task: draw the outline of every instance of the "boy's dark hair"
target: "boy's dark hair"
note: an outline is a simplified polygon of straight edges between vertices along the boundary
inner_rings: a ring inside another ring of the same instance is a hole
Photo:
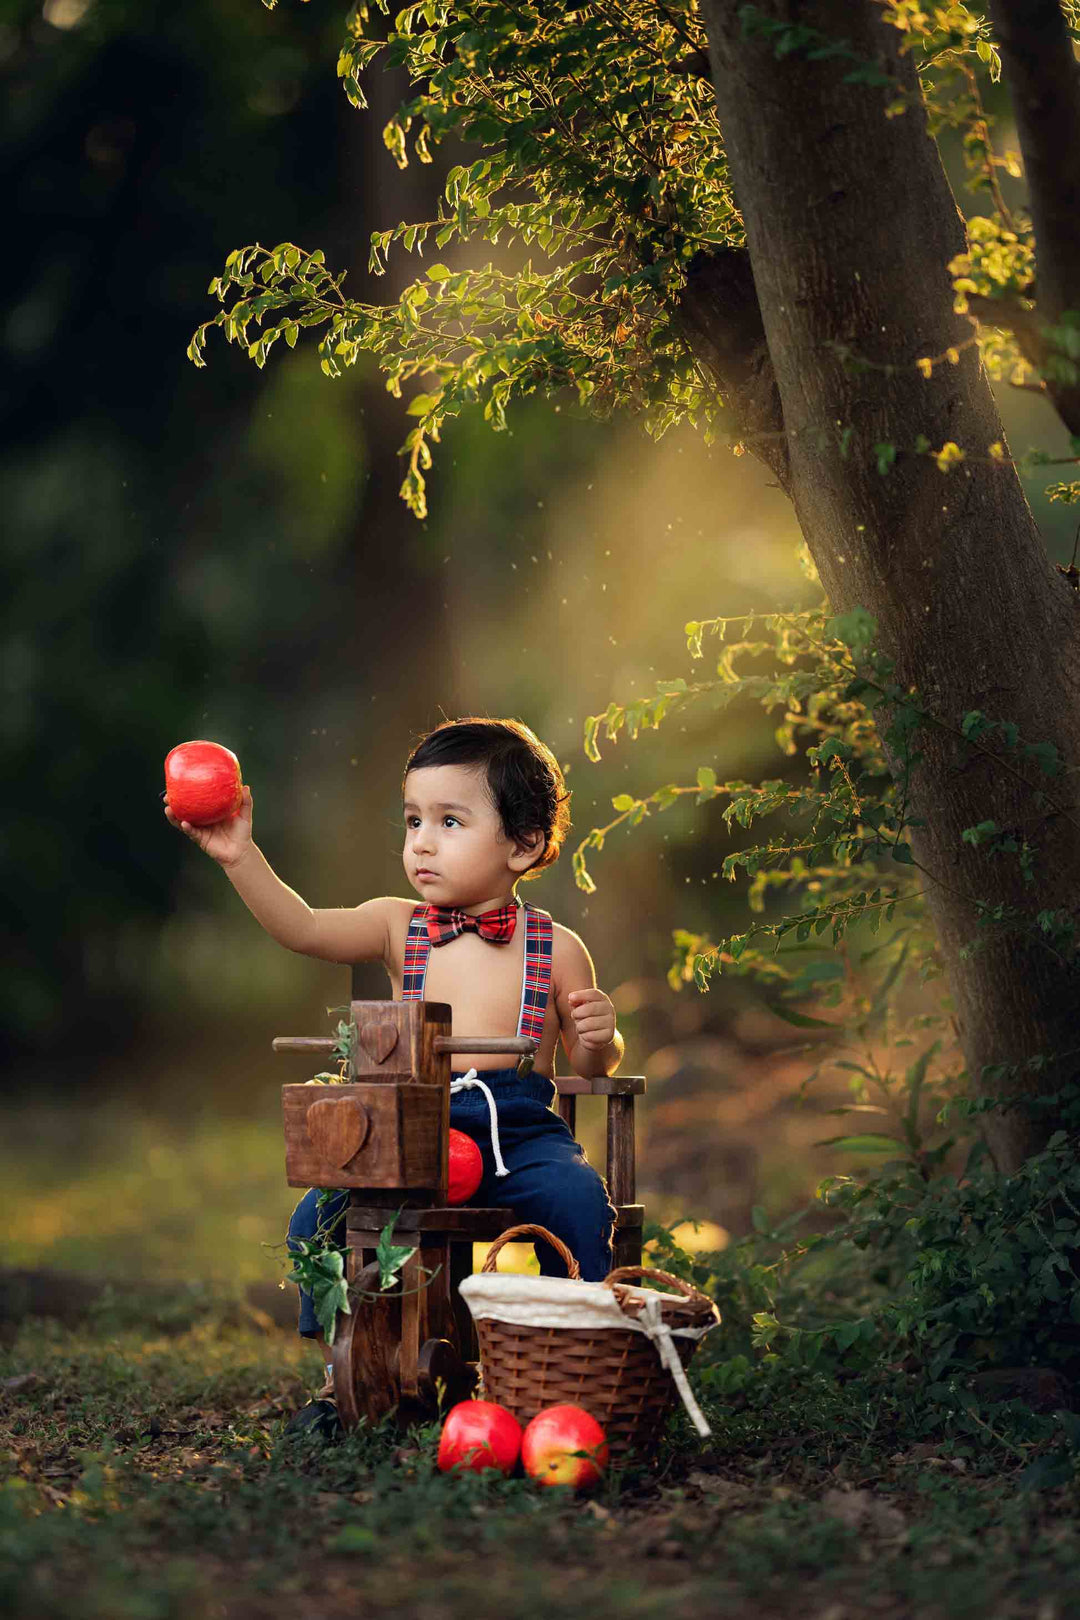
[[[534,864],[521,875],[524,880],[533,877],[557,859],[570,826],[569,798],[562,772],[552,751],[525,725],[517,720],[471,717],[445,722],[429,733],[412,751],[405,766],[405,776],[414,769],[455,764],[485,766],[488,790],[500,817],[504,834],[515,842],[526,843],[537,830],[545,836],[545,848]]]

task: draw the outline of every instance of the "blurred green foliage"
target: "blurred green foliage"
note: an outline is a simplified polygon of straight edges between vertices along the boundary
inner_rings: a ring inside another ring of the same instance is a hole
[[[224,370],[214,391],[201,386],[182,358],[186,334],[204,296],[208,246],[229,241],[239,222],[276,218],[326,230],[341,187],[336,163],[314,161],[336,147],[337,101],[324,70],[327,20],[312,10],[274,20],[242,0],[178,7],[113,0],[89,8],[73,3],[6,7],[0,31],[0,167],[15,242],[5,282],[0,489],[6,539],[0,577],[5,702],[1,708],[6,809],[0,855],[5,970],[0,998],[12,1055],[56,1056],[77,1030],[82,1054],[105,1050],[140,1016],[136,993],[118,969],[90,984],[87,950],[169,912],[179,851],[157,835],[160,759],[172,740],[199,733],[208,683],[262,687],[269,702],[288,698],[292,665],[324,614],[324,585],[311,574],[313,556],[329,567],[347,535],[360,457],[344,451],[339,426],[347,394],[308,396],[304,375],[274,377],[266,393],[237,367]],[[323,440],[321,504],[297,486],[296,461]],[[274,426],[285,395],[295,396],[307,435]],[[234,740],[241,744],[242,703],[233,700]]]

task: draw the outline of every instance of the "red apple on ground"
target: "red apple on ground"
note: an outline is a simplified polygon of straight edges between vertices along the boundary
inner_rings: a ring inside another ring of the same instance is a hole
[[[483,1160],[480,1148],[470,1136],[452,1127],[449,1131],[448,1156],[449,1165],[447,1198],[449,1205],[463,1204],[475,1194],[483,1178]]]
[[[457,1403],[447,1415],[441,1433],[436,1463],[440,1470],[459,1472],[496,1469],[507,1475],[514,1469],[520,1451],[522,1436],[521,1425],[507,1409],[493,1402],[472,1400]]]
[[[193,740],[174,747],[165,759],[165,781],[168,806],[176,820],[198,827],[208,826],[232,817],[240,810],[243,802],[242,774],[237,755],[222,745],[208,740]]]
[[[576,1488],[584,1488],[597,1482],[608,1459],[608,1446],[604,1430],[597,1420],[583,1408],[570,1404],[558,1404],[544,1409],[529,1422],[522,1437],[521,1458],[526,1473],[544,1486],[566,1485]]]

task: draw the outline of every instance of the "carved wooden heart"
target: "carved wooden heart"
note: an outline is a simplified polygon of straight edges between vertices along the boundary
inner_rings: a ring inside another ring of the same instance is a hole
[[[362,1148],[370,1129],[370,1119],[367,1109],[355,1098],[323,1098],[309,1105],[305,1118],[307,1133],[314,1148],[325,1161],[337,1168],[343,1168]]]
[[[387,1022],[368,1022],[359,1027],[358,1034],[360,1043],[369,1056],[377,1063],[383,1063],[397,1045],[399,1037],[399,1031],[396,1024]]]

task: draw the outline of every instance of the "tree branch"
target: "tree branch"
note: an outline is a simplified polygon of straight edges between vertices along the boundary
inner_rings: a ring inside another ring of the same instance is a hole
[[[990,0],[989,9],[1001,50],[1003,72],[1011,95],[1029,192],[1029,202],[1036,239],[1040,318],[1046,324],[1057,324],[1064,310],[1080,310],[1080,72],[1074,55],[1072,41],[1059,0]]]
[[[748,448],[767,465],[785,492],[789,494],[790,470],[781,404],[755,288],[749,253],[744,249],[716,248],[697,253],[689,263],[687,282],[680,301],[680,316],[688,342],[710,373],[731,411],[737,430],[745,436]]]
[[[1012,301],[995,323],[1011,329],[1025,358],[1040,371],[1049,397],[1071,435],[1080,435],[1080,373],[1075,363],[1047,340],[1045,328],[1059,326],[1066,311],[1073,311],[1080,320],[1080,74],[1060,0],[990,0],[989,9],[1001,51],[1003,73],[1011,95],[1028,187],[1037,258],[1038,304],[1032,311]],[[993,314],[979,310],[981,317],[993,321]]]

